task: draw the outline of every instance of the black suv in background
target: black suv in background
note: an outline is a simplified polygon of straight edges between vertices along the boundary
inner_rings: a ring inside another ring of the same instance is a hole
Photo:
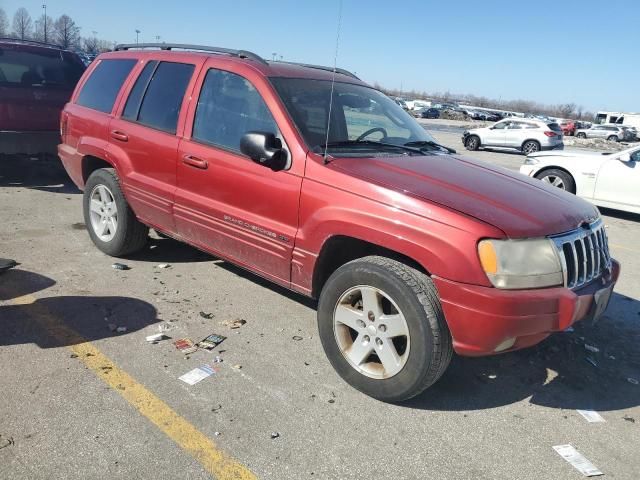
[[[0,38],[0,154],[32,154],[47,153],[56,154],[56,149],[60,141],[59,125],[61,111],[73,92],[75,86],[85,69],[85,65],[77,54],[54,45],[4,38]]]

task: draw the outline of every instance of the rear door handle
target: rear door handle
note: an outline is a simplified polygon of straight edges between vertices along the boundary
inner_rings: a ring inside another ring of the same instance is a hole
[[[129,138],[128,137],[125,133],[118,130],[112,130],[110,133],[112,138],[123,142],[127,142]]]
[[[203,170],[208,168],[208,162],[205,160],[199,158],[188,154],[183,156],[183,163],[194,167],[199,169],[203,169]]]

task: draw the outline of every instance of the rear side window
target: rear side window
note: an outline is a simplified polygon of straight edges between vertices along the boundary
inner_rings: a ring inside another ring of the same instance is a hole
[[[4,47],[0,49],[0,85],[7,87],[29,87],[36,86],[40,88],[58,88],[73,89],[84,71],[85,67],[78,58],[54,49],[47,48],[42,51],[28,51]]]
[[[160,62],[155,66],[155,70],[151,73],[152,66],[147,65],[141,74],[129,97],[125,108],[124,117],[138,122],[147,126],[161,130],[172,134],[176,133],[178,117],[187,86],[193,74],[195,66],[191,64],[168,62]],[[149,79],[145,80],[145,76],[151,75]],[[139,109],[135,106],[139,102]]]
[[[117,95],[126,79],[136,62],[136,59],[110,59],[108,60],[101,60],[85,83],[77,99],[76,103],[83,106],[106,113],[110,113],[116,100]]]
[[[561,126],[557,123],[549,123],[547,125],[550,130],[557,132],[562,132],[562,130]]]
[[[156,61],[152,61],[147,63],[138,77],[134,86],[130,93],[122,116],[127,119],[132,120],[137,120],[139,110],[144,93],[149,83],[151,76],[155,70],[158,62]]]
[[[259,131],[277,134],[278,130],[277,125],[264,101],[257,90],[249,81],[238,75],[228,72],[210,69],[205,78],[198,102],[195,116],[192,136],[194,140],[223,147],[235,151],[240,151],[240,141],[242,136],[249,131]]]

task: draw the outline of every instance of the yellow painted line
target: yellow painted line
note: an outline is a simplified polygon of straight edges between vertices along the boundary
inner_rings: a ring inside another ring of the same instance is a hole
[[[136,409],[179,446],[190,454],[210,473],[220,480],[245,480],[257,478],[250,470],[220,450],[215,443],[150,391],[121,369],[95,346],[50,313],[47,309],[36,302],[36,298],[30,295],[14,298],[10,303],[17,305],[27,306],[29,316],[36,321],[56,340],[62,344],[71,344],[67,347],[91,370],[102,380],[124,398]]]
[[[612,247],[621,249],[638,253],[640,253],[640,250],[631,248],[621,245],[610,243],[609,245]]]

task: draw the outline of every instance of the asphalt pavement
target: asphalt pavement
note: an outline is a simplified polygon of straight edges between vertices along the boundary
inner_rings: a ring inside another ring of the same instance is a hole
[[[154,236],[146,250],[125,260],[114,260],[94,248],[82,223],[81,196],[58,167],[29,160],[4,157],[0,163],[0,256],[17,260],[21,264],[0,276],[0,479],[103,478],[425,479],[577,479],[583,476],[553,450],[554,445],[571,444],[610,479],[640,479],[640,386],[631,381],[640,379],[640,274],[639,217],[603,210],[613,255],[623,264],[621,277],[606,315],[597,325],[577,324],[573,332],[555,334],[534,349],[481,359],[455,358],[443,378],[423,395],[401,405],[385,404],[366,397],[345,384],[329,366],[317,336],[314,302],[275,286],[232,265],[174,241]],[[184,337],[197,341],[212,333],[228,337],[215,350],[183,355],[171,342]],[[524,159],[521,155],[481,151],[472,156],[516,170]],[[193,386],[178,377],[206,363],[216,372]],[[458,133],[434,132],[438,140],[464,153]],[[575,409],[595,409],[606,422],[588,423]],[[169,338],[152,345],[144,339],[161,328]],[[114,261],[126,264],[130,270],[112,269]],[[238,318],[247,322],[233,329],[227,325]]]

